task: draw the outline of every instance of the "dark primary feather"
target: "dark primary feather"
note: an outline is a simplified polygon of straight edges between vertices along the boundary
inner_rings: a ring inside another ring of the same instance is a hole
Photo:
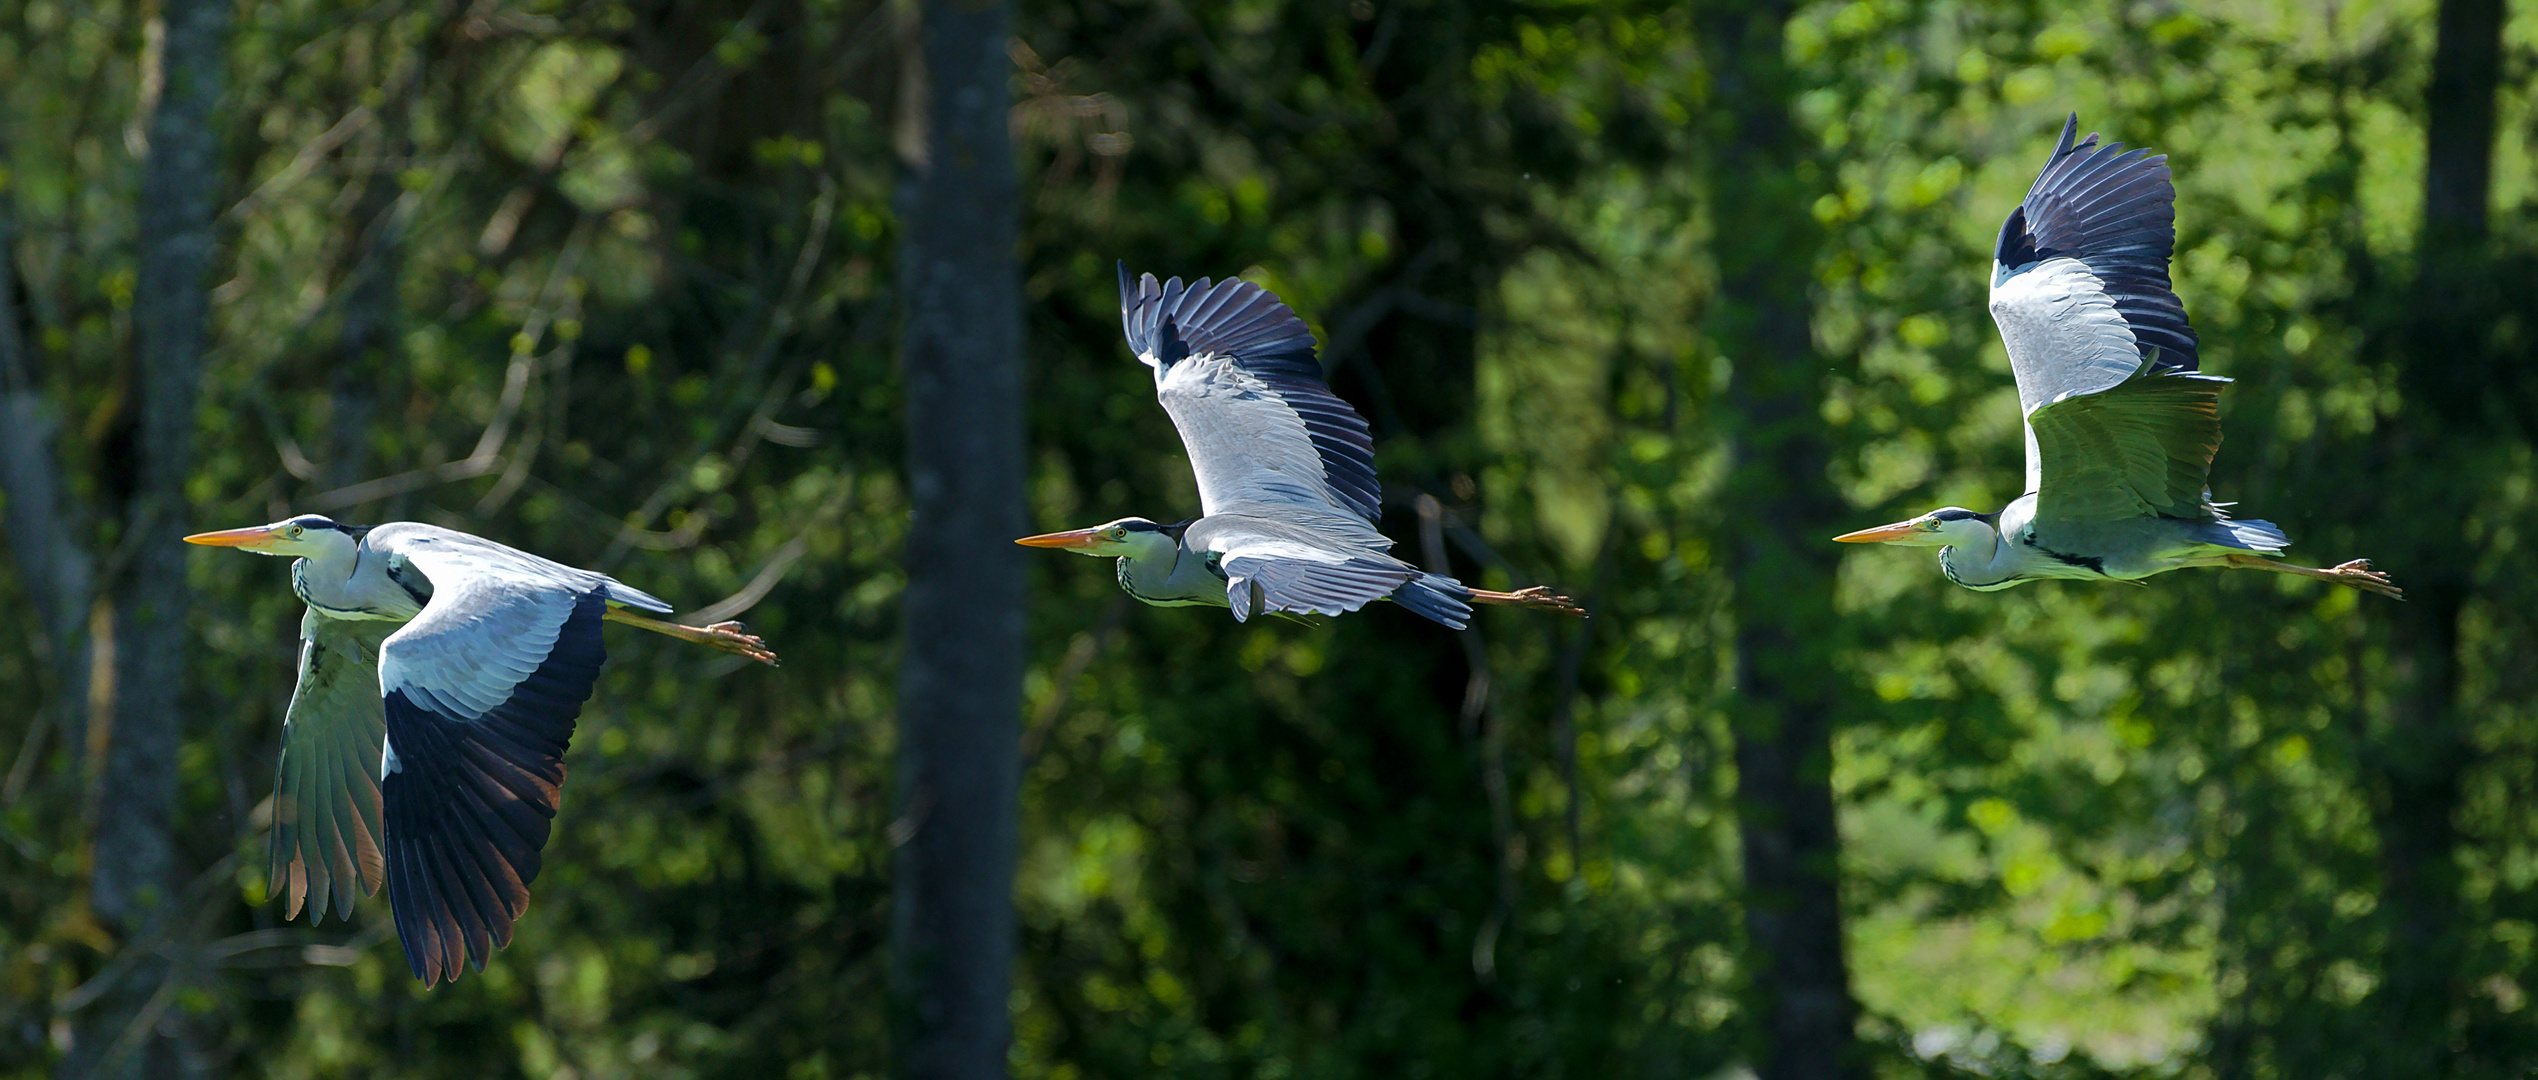
[[[427,986],[457,975],[463,964],[480,969],[491,950],[508,944],[537,876],[565,772],[562,757],[606,656],[600,635],[606,596],[598,588],[580,595],[544,661],[515,687],[506,701],[471,721],[389,690],[384,703],[388,740],[400,767],[384,779],[388,879],[395,919],[411,969]]]
[[[2070,115],[2057,148],[2020,206],[2005,221],[1995,252],[1999,265],[2012,269],[2058,255],[2078,259],[2094,272],[2135,336],[2143,357],[2159,370],[2192,371],[2199,369],[2197,338],[2172,287],[2168,265],[2174,246],[2174,188],[2166,157],[2141,149],[2125,151],[2120,143],[2099,147],[2097,133],[2075,143],[2076,114]]]
[[[1237,278],[1215,283],[1204,277],[1186,288],[1178,277],[1159,283],[1151,273],[1133,282],[1123,261],[1119,266],[1124,332],[1133,351],[1154,364],[1159,374],[1190,355],[1224,354],[1263,385],[1302,422],[1323,465],[1325,482],[1348,508],[1371,522],[1380,515],[1380,487],[1376,479],[1370,430],[1362,417],[1329,389],[1315,352],[1316,344],[1308,326],[1272,293]]]

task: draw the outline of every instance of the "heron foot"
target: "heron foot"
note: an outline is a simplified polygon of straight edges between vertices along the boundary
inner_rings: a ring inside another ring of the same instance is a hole
[[[760,637],[748,633],[745,624],[735,621],[726,621],[699,628],[699,635],[694,640],[720,650],[742,656],[772,666],[780,666],[780,661]]]
[[[744,623],[725,621],[702,627],[691,626],[671,621],[655,619],[612,608],[604,615],[605,619],[697,643],[773,666],[780,666],[780,661],[760,637],[747,633]]]
[[[2394,599],[2403,600],[2403,593],[2387,575],[2370,570],[2371,562],[2366,559],[2352,560],[2331,568],[2312,568],[2278,561],[2260,556],[2232,554],[2223,557],[2223,564],[2235,568],[2261,570],[2324,580]]]
[[[2326,571],[2335,580],[2350,587],[2400,600],[2404,598],[2403,593],[2386,574],[2373,571],[2371,561],[2367,559],[2356,559],[2338,565]]]
[[[1508,592],[1479,589],[1469,589],[1473,603],[1540,608],[1575,617],[1586,617],[1590,614],[1573,599],[1543,586],[1535,586]]]

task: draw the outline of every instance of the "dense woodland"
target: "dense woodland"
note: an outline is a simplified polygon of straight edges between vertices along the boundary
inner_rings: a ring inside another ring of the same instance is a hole
[[[0,784],[0,1076],[800,1077],[993,1074],[995,1050],[947,1065],[892,944],[941,931],[1012,951],[1007,1070],[1027,1078],[1547,1077],[2521,1078],[2538,1059],[2538,585],[2520,543],[2538,537],[2538,11],[2493,0],[1695,0],[1022,0],[1009,8],[943,0],[0,0]],[[447,524],[620,577],[704,618],[743,617],[787,657],[781,670],[621,632],[572,746],[562,812],[518,940],[482,971],[428,993],[405,972],[383,896],[315,927],[265,902],[271,781],[300,618],[283,563],[182,548],[176,536],[303,513]],[[2018,399],[1983,301],[1993,237],[2073,110],[2086,130],[2172,154],[2179,192],[2176,286],[2229,393],[2214,494],[2282,525],[2311,565],[2370,556],[2410,591],[2404,604],[2274,575],[2184,571],[2135,587],[2050,582],[1984,595],[1945,582],[1927,551],[1835,550],[1830,535],[1948,504],[1994,509],[2021,491]],[[1278,291],[1315,328],[1333,384],[1374,425],[1390,532],[1408,558],[1494,588],[1551,582],[1596,609],[1586,622],[1497,610],[1456,634],[1389,605],[1314,625],[1136,605],[1093,560],[984,551],[978,537],[1197,512],[1186,459],[1116,320],[1115,261],[1163,275],[1241,275]],[[1021,602],[1019,714],[915,754],[900,701],[1012,702],[958,664],[994,666]],[[1020,791],[960,805],[992,844],[946,849],[908,763],[959,759],[968,738]],[[920,874],[1011,873],[1011,926],[919,921]],[[967,518],[909,470],[976,468]],[[995,392],[970,399],[957,359],[1011,353]]]

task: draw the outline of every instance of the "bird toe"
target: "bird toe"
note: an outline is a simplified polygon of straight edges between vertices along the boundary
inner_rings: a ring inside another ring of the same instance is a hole
[[[763,639],[747,632],[744,624],[734,621],[726,621],[702,628],[709,636],[707,643],[719,649],[772,666],[781,666],[778,657],[766,645]]]

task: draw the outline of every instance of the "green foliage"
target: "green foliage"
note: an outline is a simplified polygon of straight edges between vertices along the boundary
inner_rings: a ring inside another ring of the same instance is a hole
[[[1015,129],[1024,149],[1035,519],[1048,528],[1197,511],[1175,435],[1118,340],[1112,267],[1269,284],[1317,329],[1340,392],[1371,418],[1402,552],[1493,588],[1552,581],[1596,608],[1586,624],[1491,611],[1461,638],[1390,607],[1310,625],[1134,605],[1102,564],[1050,555],[1035,566],[1014,1071],[1022,1076],[1714,1076],[1749,1045],[1729,715],[1738,707],[1728,554],[1752,525],[1725,513],[1731,352],[1715,339],[1722,246],[1759,233],[1706,184],[1717,94],[1692,13],[1653,3],[1032,0],[1018,17]],[[292,0],[240,8],[223,123],[230,160],[194,515],[208,529],[320,508],[352,520],[435,520],[618,575],[691,611],[733,596],[789,662],[773,672],[626,634],[582,721],[555,838],[515,944],[453,986],[424,993],[404,972],[382,898],[346,926],[287,923],[264,898],[262,830],[297,616],[278,563],[202,554],[181,843],[195,882],[177,1007],[222,1073],[287,1076],[872,1076],[885,1072],[891,717],[902,543],[892,264],[903,7],[838,1],[440,4]],[[2305,555],[2460,581],[2455,871],[2457,964],[2438,1007],[2461,1076],[2516,1076],[2538,1058],[2528,978],[2538,941],[2535,580],[2517,563],[2532,526],[2532,454],[2509,409],[2431,441],[2389,342],[2415,258],[2430,4],[2200,8],[2029,0],[1865,0],[1804,5],[1785,31],[1806,161],[1766,181],[1811,194],[1821,429],[1834,481],[1865,525],[1948,503],[1989,509],[2020,493],[2017,403],[1982,297],[1992,238],[2062,119],[2173,155],[2180,189],[2177,279],[2212,372],[2233,377],[2215,494],[2285,526]],[[1950,587],[1923,556],[1852,552],[1808,646],[1832,658],[1849,961],[1879,1076],[2400,1076],[2385,833],[2412,655],[2377,600],[2271,576],[2185,571],[2138,589],[2048,582],[1988,596]],[[0,3],[0,87],[29,335],[74,496],[110,508],[127,475],[137,122],[151,5]],[[0,633],[9,762],[0,834],[0,1076],[48,1073],[72,996],[114,959],[82,899],[92,780],[81,745],[56,729],[50,647],[30,622]],[[2497,257],[2535,250],[2531,157],[2515,136],[2497,147]],[[2512,136],[2529,128],[2532,66],[2516,51],[2501,109]],[[65,522],[96,553],[125,543],[110,512]],[[2459,511],[2421,526],[2394,512],[2436,489]]]

